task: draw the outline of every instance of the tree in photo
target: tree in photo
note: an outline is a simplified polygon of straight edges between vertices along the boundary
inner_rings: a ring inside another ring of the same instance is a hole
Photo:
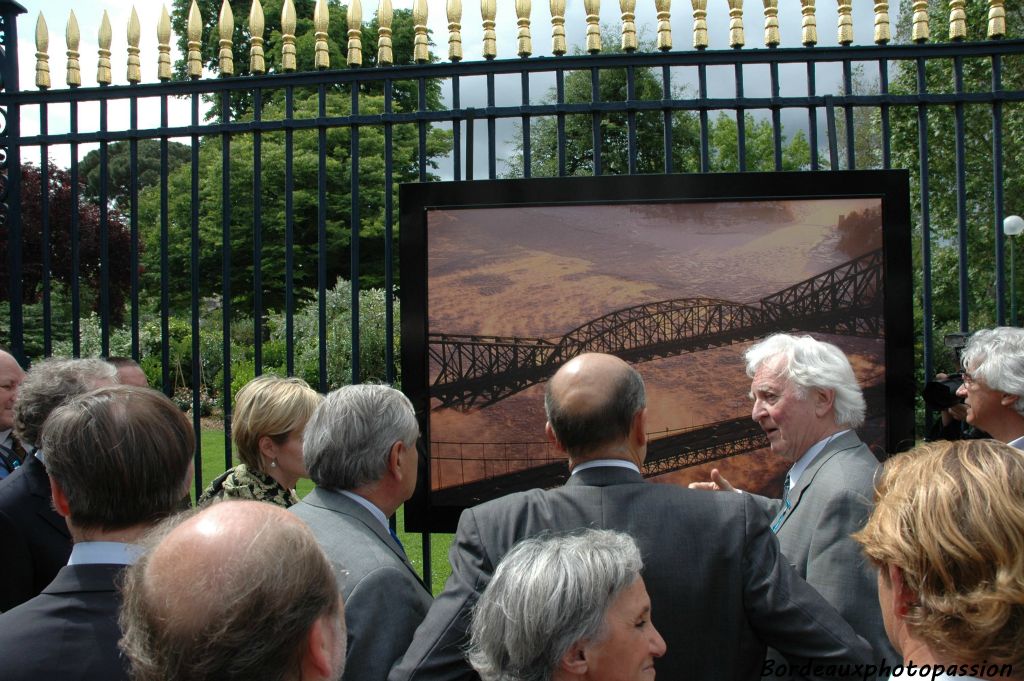
[[[131,170],[131,146],[129,141],[112,142],[108,147],[108,177],[107,200],[113,202],[121,211],[126,212],[131,208],[131,186],[133,176]],[[158,186],[160,181],[161,163],[161,141],[153,139],[138,140],[136,157],[137,165],[137,185],[140,191],[149,186]],[[100,153],[98,149],[88,152],[79,165],[80,177],[84,178],[84,196],[87,200],[98,203],[100,199]],[[189,147],[178,142],[168,141],[168,168],[171,173],[179,166],[188,161],[190,152]]]

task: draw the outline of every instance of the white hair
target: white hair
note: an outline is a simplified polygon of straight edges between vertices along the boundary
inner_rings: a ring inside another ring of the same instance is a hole
[[[962,354],[962,363],[965,370],[993,390],[1024,398],[1024,329],[1013,327],[997,327],[977,331],[970,338]],[[1019,399],[1014,402],[1014,409],[1024,416],[1024,399]]]
[[[643,565],[638,545],[628,534],[609,530],[587,529],[571,534],[540,536],[522,541],[505,555],[472,612],[471,637],[468,659],[483,681],[548,681],[567,651],[578,641],[601,641],[606,612],[617,596],[639,579]]]
[[[794,336],[787,334],[775,334],[748,349],[745,355],[747,375],[752,378],[764,363],[776,364],[780,375],[792,383],[803,398],[810,389],[833,390],[835,395],[833,409],[836,425],[857,428],[863,424],[866,408],[866,404],[850,363],[843,351],[833,344],[817,340],[809,336]]]

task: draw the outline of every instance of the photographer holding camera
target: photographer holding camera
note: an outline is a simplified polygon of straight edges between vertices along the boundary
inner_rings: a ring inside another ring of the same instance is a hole
[[[971,336],[963,350],[961,360],[963,368],[962,382],[955,394],[963,400],[966,410],[966,422],[975,428],[986,431],[992,438],[1024,450],[1024,329],[1012,327],[998,327],[978,331]]]

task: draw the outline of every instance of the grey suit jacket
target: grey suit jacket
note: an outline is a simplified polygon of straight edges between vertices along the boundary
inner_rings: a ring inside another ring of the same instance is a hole
[[[806,468],[790,493],[790,509],[784,511],[782,500],[754,496],[774,523],[779,524],[777,534],[783,554],[801,576],[829,601],[857,632],[873,645],[876,665],[883,658],[892,667],[902,659],[891,646],[885,632],[877,597],[877,576],[875,570],[850,535],[863,527],[873,507],[873,481],[878,462],[870,450],[852,430],[831,441]]]
[[[342,494],[318,487],[290,510],[309,525],[333,565],[341,585],[344,602],[348,646],[343,681],[384,681],[392,664],[406,651],[416,628],[428,611],[433,599],[402,550],[381,523],[364,507]]]
[[[469,679],[475,677],[464,657],[470,610],[489,581],[498,562],[516,542],[546,530],[564,531],[590,526],[629,532],[638,542],[645,564],[643,576],[652,602],[652,621],[667,642],[667,654],[655,662],[659,680],[731,681],[760,679],[766,643],[785,651],[797,662],[808,660],[858,664],[868,661],[869,648],[822,598],[808,586],[782,558],[763,513],[749,495],[706,493],[671,485],[646,483],[639,473],[625,468],[599,467],[578,472],[562,488],[513,494],[463,511],[451,552],[452,575],[418,630],[408,653],[393,667],[389,681]]]

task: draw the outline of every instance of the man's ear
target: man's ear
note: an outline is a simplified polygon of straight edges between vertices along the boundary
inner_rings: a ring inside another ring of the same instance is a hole
[[[829,413],[833,409],[835,400],[835,389],[814,388],[813,393],[814,407],[816,416],[821,417]]]
[[[571,645],[559,661],[559,667],[568,674],[574,676],[583,676],[587,671],[588,667],[588,663],[585,644],[581,641],[577,641]]]
[[[910,606],[917,602],[917,596],[906,584],[902,570],[898,567],[890,564],[887,569],[890,582],[893,601],[893,612],[901,619],[905,618],[909,611]]]
[[[563,453],[567,453],[566,450],[557,437],[549,420],[545,425],[545,433],[548,440],[556,450]]]
[[[648,417],[647,408],[645,407],[634,415],[631,427],[630,437],[633,443],[637,446],[642,446],[646,445],[648,441],[647,434],[647,427]]]
[[[68,501],[66,496],[51,476],[49,479],[53,505],[58,514],[65,518],[70,517],[70,511]]]
[[[301,664],[303,671],[301,678],[307,678],[330,679],[334,671],[332,668],[334,644],[333,638],[335,634],[330,623],[327,618],[331,615],[323,615],[314,621],[306,637]]]
[[[409,473],[402,467],[402,454],[405,448],[405,444],[401,440],[397,440],[392,446],[389,451],[388,460],[388,469],[392,476],[399,480]]]

